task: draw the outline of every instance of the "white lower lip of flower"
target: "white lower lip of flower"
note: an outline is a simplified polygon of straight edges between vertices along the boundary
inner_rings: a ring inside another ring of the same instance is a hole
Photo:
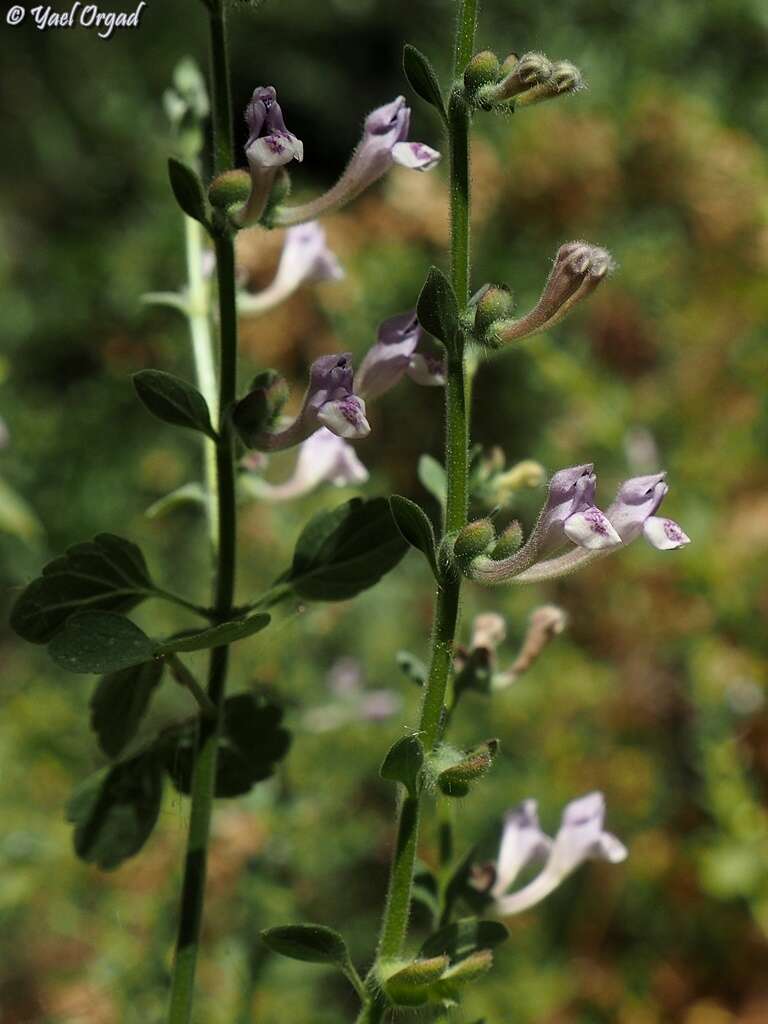
[[[300,162],[303,158],[303,142],[290,133],[269,135],[257,139],[248,146],[246,152],[249,162],[264,168],[277,167],[289,163],[293,158]]]
[[[592,550],[597,550],[615,546],[621,544],[621,538],[605,515],[597,508],[593,506],[583,511],[572,515],[566,519],[563,528],[567,537],[579,546]]]
[[[356,396],[350,396],[349,398],[326,402],[317,414],[318,421],[340,437],[347,439],[364,438],[370,434],[371,429],[365,415],[365,402]]]
[[[671,550],[680,548],[690,543],[690,539],[675,521],[663,517],[649,516],[643,524],[643,532],[647,540],[656,548],[660,550]]]
[[[392,157],[395,162],[407,168],[422,171],[430,170],[435,167],[441,158],[441,153],[422,143],[416,142],[399,142],[392,147]]]

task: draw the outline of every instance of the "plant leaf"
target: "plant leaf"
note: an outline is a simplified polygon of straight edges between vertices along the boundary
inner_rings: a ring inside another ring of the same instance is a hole
[[[163,786],[162,765],[155,752],[151,751],[117,765],[88,779],[75,790],[67,808],[67,819],[75,825],[74,840],[75,851],[81,859],[107,870],[114,868],[140,850],[153,830],[159,814]]]
[[[198,482],[188,482],[157,500],[145,510],[145,516],[150,519],[160,518],[185,506],[191,506],[204,509],[207,503],[205,491],[202,485]]]
[[[271,776],[280,760],[284,758],[290,746],[291,734],[281,725],[283,712],[280,706],[247,693],[228,697],[224,704],[222,734],[218,755],[215,793],[217,797],[235,797],[250,791],[254,784]],[[176,734],[165,750],[165,767],[177,789],[186,795],[190,792],[195,743],[195,724],[185,724]]]
[[[348,599],[372,586],[401,560],[407,547],[393,519],[387,499],[381,498],[367,500],[355,498],[331,511],[322,512],[311,520],[298,539],[291,568],[277,582],[288,584],[298,596],[308,600],[333,601]]]
[[[411,797],[417,798],[421,783],[421,771],[424,761],[424,751],[420,741],[416,735],[410,735],[400,739],[391,747],[382,764],[379,771],[380,776],[386,780],[398,782],[405,786]]]
[[[324,926],[312,924],[299,924],[276,927],[261,932],[262,940],[272,951],[286,957],[306,962],[334,964],[344,969],[350,961],[349,954],[343,938],[338,932]]]
[[[419,950],[419,957],[430,958],[445,954],[453,961],[462,959],[480,950],[493,948],[506,940],[509,936],[509,930],[500,922],[473,918],[464,918],[440,929],[427,939]]]
[[[207,226],[207,203],[202,184],[198,175],[190,166],[175,158],[171,157],[168,161],[168,173],[171,187],[177,202],[182,211],[190,217]]]
[[[158,654],[158,645],[128,618],[110,612],[86,611],[71,616],[51,640],[48,646],[48,652],[56,664],[67,671],[84,674],[98,674],[115,672],[148,662]]]
[[[457,352],[456,342],[459,330],[459,312],[457,300],[451,284],[443,272],[432,265],[417,302],[417,316],[422,327],[431,334],[443,342],[450,351]]]
[[[419,686],[423,686],[426,681],[428,674],[428,669],[424,662],[411,653],[405,650],[397,651],[396,660],[397,664],[401,672],[411,681]]]
[[[410,44],[405,44],[403,52],[403,69],[406,77],[414,92],[427,102],[437,108],[443,119],[447,121],[447,113],[438,78],[428,58],[420,51]]]
[[[154,691],[162,678],[164,663],[159,658],[103,676],[99,681],[90,701],[91,713],[91,725],[98,737],[101,748],[108,757],[115,758],[135,735]]]
[[[271,622],[269,614],[260,613],[246,618],[238,619],[216,625],[198,632],[188,633],[156,644],[156,652],[161,655],[170,653],[194,651],[224,646],[259,632]]]
[[[132,380],[138,396],[146,408],[163,422],[199,431],[215,440],[217,436],[211,423],[209,410],[205,399],[195,387],[172,374],[163,371],[148,369],[134,374]]]
[[[447,485],[445,469],[438,461],[428,454],[423,454],[420,458],[418,464],[418,478],[427,491],[432,494],[444,509],[447,499]]]
[[[128,611],[145,598],[154,590],[143,555],[137,545],[123,538],[107,533],[97,535],[92,542],[77,544],[45,566],[41,575],[28,585],[17,600],[11,614],[11,625],[20,636],[33,643],[47,643],[70,615],[85,608],[119,612]]]
[[[413,547],[421,551],[427,559],[436,578],[439,578],[436,555],[436,546],[434,530],[431,522],[419,505],[404,497],[394,494],[390,499],[390,506],[395,523],[403,538]]]

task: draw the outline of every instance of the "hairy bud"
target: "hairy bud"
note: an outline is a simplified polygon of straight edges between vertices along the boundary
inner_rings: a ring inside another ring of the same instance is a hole
[[[516,99],[516,106],[525,106],[563,95],[580,91],[584,88],[584,81],[580,70],[568,61],[561,61],[551,66],[551,73],[549,78],[523,93]]]
[[[496,538],[494,526],[489,519],[481,519],[468,524],[461,530],[456,538],[453,550],[454,556],[460,565],[467,565],[476,557],[486,552]]]
[[[464,72],[464,83],[467,94],[470,98],[474,97],[482,87],[496,83],[500,74],[500,62],[496,54],[487,50],[475,54],[468,63]]]
[[[507,526],[498,539],[490,553],[490,557],[494,560],[501,560],[509,557],[519,549],[522,543],[523,535],[521,524],[515,520]]]
[[[209,199],[213,207],[226,210],[233,206],[245,203],[250,195],[251,187],[251,180],[248,172],[241,170],[229,170],[219,175],[211,182],[208,192]]]
[[[510,318],[514,307],[514,297],[510,289],[505,285],[497,285],[489,284],[481,292],[475,304],[476,308],[474,327],[476,334],[480,340],[491,328],[496,321]]]
[[[537,52],[529,52],[518,58],[514,53],[507,57],[501,69],[503,76],[500,81],[483,87],[478,98],[482,105],[489,106],[515,99],[533,90],[543,86],[550,81],[553,71],[553,65],[545,55]]]

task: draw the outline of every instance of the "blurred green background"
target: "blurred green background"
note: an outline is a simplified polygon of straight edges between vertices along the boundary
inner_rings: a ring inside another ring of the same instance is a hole
[[[671,487],[664,506],[695,542],[680,553],[658,553],[643,543],[556,584],[518,590],[465,589],[464,637],[477,610],[500,610],[508,617],[510,638],[501,655],[511,661],[530,610],[548,600],[567,609],[571,625],[524,680],[491,700],[469,697],[456,731],[460,741],[500,736],[503,754],[477,797],[458,806],[458,844],[493,847],[503,811],[526,796],[539,797],[544,826],[553,831],[563,803],[595,787],[606,791],[610,826],[631,848],[624,866],[588,865],[540,907],[516,919],[490,979],[474,987],[458,1020],[506,1024],[759,1024],[768,1020],[768,754],[767,657],[768,439],[766,314],[768,310],[767,9],[762,0],[567,0],[545,5],[487,0],[477,46],[570,59],[584,69],[589,91],[509,118],[476,118],[474,283],[507,281],[525,309],[534,301],[559,243],[582,237],[611,249],[620,269],[586,306],[553,331],[485,364],[478,377],[474,413],[476,439],[554,469],[594,459],[604,506],[623,477],[666,467]],[[148,521],[146,506],[199,474],[197,440],[152,421],[134,399],[127,375],[149,365],[191,376],[186,324],[173,311],[140,304],[143,291],[177,288],[184,280],[183,227],[165,178],[171,144],[160,98],[182,56],[206,60],[205,9],[186,0],[150,0],[139,29],[101,40],[88,31],[3,27],[0,289],[2,344],[0,411],[11,437],[0,456],[3,489],[0,552],[7,600],[64,546],[109,529],[139,541],[158,576],[202,601],[208,589],[204,526],[193,512]],[[237,652],[233,687],[265,687],[286,703],[296,740],[279,778],[217,810],[197,1020],[218,1024],[350,1021],[354,1006],[343,983],[322,968],[267,957],[257,940],[260,927],[311,919],[343,929],[361,965],[372,953],[391,847],[393,792],[376,775],[382,754],[415,716],[419,695],[394,666],[399,647],[426,656],[432,595],[424,562],[411,554],[383,584],[350,604],[310,607]],[[88,725],[89,680],[56,672],[44,653],[3,632],[0,804],[0,1019],[6,1024],[146,1024],[163,1020],[188,805],[169,793],[155,835],[137,858],[110,875],[76,861],[62,810],[73,785],[102,764]],[[257,83],[277,86],[288,125],[306,144],[293,189],[309,194],[333,182],[355,142],[364,113],[402,91],[414,101],[412,137],[439,145],[437,118],[409,92],[399,70],[402,43],[412,41],[446,73],[454,18],[449,0],[268,0],[258,13],[239,7],[233,18],[234,97],[238,113]],[[301,389],[307,363],[326,350],[366,351],[379,319],[412,305],[430,262],[444,261],[447,210],[444,167],[429,176],[398,170],[325,226],[347,279],[299,294],[270,318],[243,321],[241,373],[276,365]],[[422,452],[440,453],[441,398],[406,381],[372,409],[373,434],[357,450],[372,473],[365,494],[401,492],[429,504],[415,471]],[[240,593],[244,601],[283,568],[301,525],[314,512],[350,496],[328,487],[294,504],[242,509]],[[332,700],[329,677],[341,658],[356,659],[365,686],[399,694],[404,711],[379,722],[317,715]],[[264,285],[274,268],[281,238],[251,231],[240,252],[251,287]],[[182,693],[157,698],[146,728],[190,712]],[[189,622],[155,607],[136,616],[159,632]],[[515,512],[530,525],[542,500],[542,491],[523,495]],[[435,862],[434,830],[425,828],[422,855]],[[275,479],[291,472],[291,453],[273,461]]]

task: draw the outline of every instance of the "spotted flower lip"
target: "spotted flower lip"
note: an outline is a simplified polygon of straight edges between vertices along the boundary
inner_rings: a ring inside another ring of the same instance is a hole
[[[287,129],[274,86],[256,87],[244,114],[250,133],[244,148],[251,175],[251,191],[244,207],[237,218],[240,226],[247,226],[258,221],[264,211],[275,180],[277,170],[294,159],[301,162],[303,158],[303,143]]]
[[[355,198],[397,163],[415,170],[428,170],[434,167],[440,159],[440,153],[423,143],[407,141],[411,111],[402,95],[377,108],[366,117],[362,138],[353,152],[347,167],[338,180],[326,193],[303,205],[277,208],[273,219],[276,226],[302,223],[337,209]]]
[[[290,228],[286,231],[284,243],[275,277],[265,289],[258,293],[241,295],[238,300],[238,311],[247,314],[258,314],[268,311],[284,301],[303,285],[343,279],[344,272],[338,260],[327,244],[325,231],[319,223],[312,221]]]
[[[369,477],[368,471],[358,457],[353,447],[345,440],[325,427],[321,427],[301,443],[294,471],[289,479],[279,484],[272,484],[253,474],[249,476],[250,489],[260,498],[269,502],[281,502],[297,499],[310,493],[323,483],[327,482],[337,487],[364,483]]]
[[[413,309],[386,319],[379,325],[376,342],[363,358],[356,376],[355,392],[366,400],[377,398],[396,385],[406,374],[423,386],[438,386],[445,383],[444,358],[433,355],[424,348],[426,337]]]
[[[310,379],[299,414],[286,425],[273,431],[265,431],[251,440],[251,446],[257,450],[266,451],[282,450],[299,444],[324,425],[333,433],[345,439],[364,438],[370,433],[370,426],[366,418],[365,401],[353,393],[354,377],[349,353],[325,355],[314,361],[310,370]]]
[[[553,841],[540,832],[535,814],[535,801],[526,801],[507,821],[497,864],[497,881],[491,892],[495,900],[495,911],[500,916],[508,916],[525,911],[545,898],[553,891],[586,860],[604,860],[616,865],[627,857],[627,849],[617,837],[604,830],[605,802],[602,792],[592,792],[566,805],[558,832]],[[541,856],[542,849],[546,851],[546,860],[540,873],[529,883],[517,892],[506,894],[507,889],[524,865],[531,862],[531,849]],[[529,812],[533,803],[533,815]]]

